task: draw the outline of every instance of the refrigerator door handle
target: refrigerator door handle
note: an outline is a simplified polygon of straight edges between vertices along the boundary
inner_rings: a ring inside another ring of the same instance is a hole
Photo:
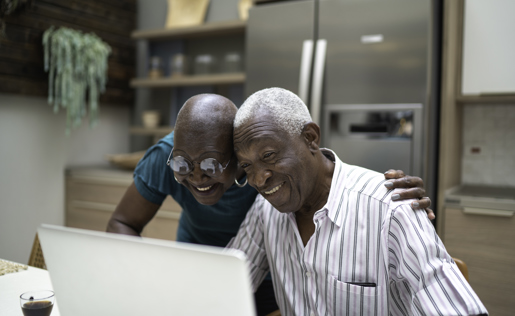
[[[313,76],[312,86],[311,101],[311,115],[314,123],[320,126],[320,117],[322,98],[323,77],[324,77],[325,64],[327,45],[327,40],[323,39],[317,40],[315,56]]]
[[[309,79],[311,75],[310,73],[311,69],[311,62],[313,54],[313,40],[304,40],[303,44],[300,69],[298,94],[302,101],[307,104],[308,93],[309,85]]]

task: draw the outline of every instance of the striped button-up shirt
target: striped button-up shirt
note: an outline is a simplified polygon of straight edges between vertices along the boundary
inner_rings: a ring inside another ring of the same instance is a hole
[[[441,241],[424,211],[413,211],[409,205],[410,201],[391,201],[392,190],[385,189],[383,174],[341,162],[333,152],[325,151],[326,155],[334,156],[335,166],[330,191],[326,205],[316,212],[313,219],[316,229],[305,247],[298,231],[294,214],[281,213],[260,195],[256,199],[237,235],[228,246],[245,252],[249,262],[253,287],[257,288],[267,273],[271,271],[277,302],[283,315],[335,315],[479,315],[488,312],[459,270]]]

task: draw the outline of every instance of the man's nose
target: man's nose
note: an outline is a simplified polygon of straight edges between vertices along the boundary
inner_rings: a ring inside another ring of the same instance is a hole
[[[254,169],[249,176],[248,174],[249,184],[252,186],[259,189],[263,188],[266,184],[267,180],[272,177],[272,173],[269,169],[261,168],[259,169],[254,171]]]
[[[193,170],[190,172],[189,177],[191,182],[195,184],[195,183],[200,184],[202,180],[203,176],[206,176],[203,172],[200,167],[200,164],[196,163],[193,163]]]

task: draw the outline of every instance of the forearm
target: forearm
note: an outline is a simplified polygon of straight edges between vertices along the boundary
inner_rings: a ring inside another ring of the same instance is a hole
[[[109,232],[139,236],[143,230],[143,229],[154,216],[160,207],[160,205],[151,203],[141,196],[133,183],[127,190],[124,196],[117,206],[107,225],[107,231]]]
[[[112,216],[108,223],[106,231],[109,232],[122,234],[129,235],[140,236],[141,232],[136,230],[136,229],[121,221],[113,217]]]

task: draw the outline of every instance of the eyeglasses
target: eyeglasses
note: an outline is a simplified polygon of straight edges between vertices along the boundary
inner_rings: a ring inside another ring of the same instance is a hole
[[[173,148],[167,160],[167,164],[172,170],[180,175],[187,175],[191,173],[194,168],[194,164],[199,164],[200,168],[205,175],[215,178],[220,176],[230,163],[231,159],[227,162],[228,163],[224,166],[217,160],[213,158],[206,158],[200,162],[191,161],[181,156],[173,157],[172,159],[173,152]]]

